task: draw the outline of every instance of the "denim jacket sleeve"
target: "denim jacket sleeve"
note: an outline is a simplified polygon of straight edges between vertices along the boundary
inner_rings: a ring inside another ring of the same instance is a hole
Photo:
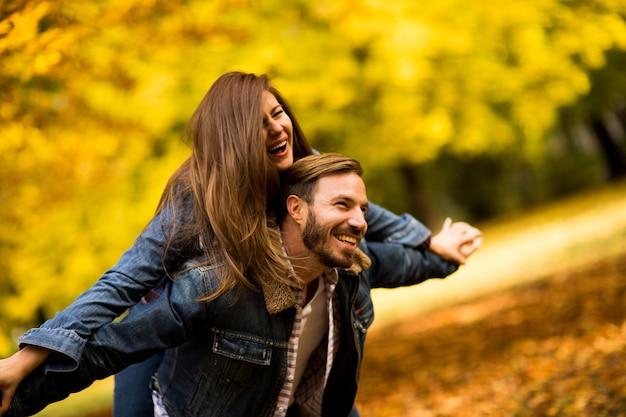
[[[410,247],[417,247],[422,245],[430,239],[431,232],[428,228],[409,214],[397,215],[380,206],[370,202],[366,217],[368,225],[368,230],[365,237],[369,242],[395,242]]]
[[[393,288],[417,284],[432,278],[444,278],[458,270],[458,264],[445,260],[423,247],[411,248],[395,243],[384,243],[367,241],[366,250],[372,262],[370,269],[364,272],[368,277],[371,287]]]
[[[175,281],[166,281],[154,291],[159,294],[148,303],[139,305],[121,321],[107,324],[98,329],[86,344],[80,357],[64,357],[64,353],[60,352],[50,357],[46,366],[38,368],[24,379],[16,391],[7,416],[33,415],[49,404],[66,398],[69,394],[80,391],[89,386],[96,380],[105,378],[123,369],[129,365],[146,359],[156,352],[163,349],[180,345],[204,329],[211,303],[197,301],[201,297],[207,295],[209,267],[197,267],[177,277]]]
[[[118,317],[130,307],[138,303],[145,294],[166,278],[163,263],[163,249],[167,233],[167,214],[163,212],[154,217],[150,223],[138,237],[131,248],[124,253],[115,266],[103,274],[101,278],[64,310],[57,313],[55,317],[45,322],[38,328],[30,329],[19,338],[19,346],[36,345],[67,354],[72,357],[79,357],[83,347],[94,331]]]
[[[76,370],[79,364],[91,357],[97,357],[96,361],[106,368],[101,370],[97,377],[107,376],[119,371],[132,363],[138,362],[161,350],[180,345],[190,339],[204,328],[211,303],[197,301],[209,293],[209,275],[214,276],[212,271],[214,265],[194,267],[172,280],[164,281],[160,286],[152,290],[149,302],[139,304],[122,320],[106,324],[95,331],[84,347],[81,356],[75,356],[71,350],[56,349],[52,359],[46,365],[45,372],[67,372]]]

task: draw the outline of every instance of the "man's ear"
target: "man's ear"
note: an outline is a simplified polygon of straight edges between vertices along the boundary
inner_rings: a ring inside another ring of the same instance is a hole
[[[307,216],[307,206],[306,202],[299,197],[295,195],[289,195],[286,201],[286,206],[288,215],[297,223],[300,224]]]

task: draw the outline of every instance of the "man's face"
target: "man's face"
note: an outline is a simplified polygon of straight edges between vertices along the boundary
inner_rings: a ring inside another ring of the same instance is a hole
[[[353,173],[324,176],[319,179],[313,197],[313,203],[309,205],[309,210],[306,224],[303,233],[303,240],[306,247],[316,255],[321,263],[328,267],[349,268],[353,262],[354,252],[367,229],[367,225],[364,215],[368,206],[368,202],[364,183],[358,175]]]

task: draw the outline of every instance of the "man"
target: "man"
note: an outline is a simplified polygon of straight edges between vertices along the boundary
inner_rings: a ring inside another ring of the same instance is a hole
[[[456,270],[457,264],[445,261],[425,248],[413,249],[391,243],[366,243],[361,240],[367,228],[364,216],[368,203],[360,164],[351,158],[334,154],[321,154],[303,158],[286,171],[282,181],[282,194],[276,206],[276,215],[293,285],[289,286],[264,277],[249,276],[249,285],[232,289],[219,297],[204,301],[220,283],[213,267],[190,262],[181,275],[157,288],[147,304],[124,320],[104,326],[89,341],[77,366],[59,350],[49,360],[66,372],[49,372],[46,376],[40,367],[23,381],[13,400],[8,416],[31,415],[49,403],[63,398],[160,350],[169,348],[153,380],[155,416],[348,416],[353,410],[366,333],[373,320],[373,307],[370,296],[371,287],[395,287],[415,284],[434,277],[445,277]]]

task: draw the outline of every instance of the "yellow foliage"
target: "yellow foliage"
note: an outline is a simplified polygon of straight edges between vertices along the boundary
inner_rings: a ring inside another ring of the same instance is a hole
[[[177,145],[183,126],[213,81],[225,71],[239,70],[270,74],[296,111],[311,141],[358,157],[367,166],[389,167],[401,162],[419,163],[436,157],[442,149],[465,154],[496,152],[518,142],[525,148],[539,149],[555,124],[559,108],[576,102],[592,88],[589,72],[607,64],[606,51],[626,48],[626,4],[619,0],[592,0],[584,4],[531,0],[503,7],[495,0],[473,2],[446,0],[431,2],[368,0],[308,1],[154,0],[50,1],[26,0],[0,22],[0,223],[0,303],[7,312],[0,320],[1,330],[33,324],[39,306],[49,315],[66,304],[116,260],[153,212],[166,179],[189,151]]]
[[[0,44],[0,50],[9,50],[18,48],[28,44],[37,38],[39,32],[38,27],[40,20],[51,10],[51,3],[46,1],[38,3],[26,3],[25,8],[16,12],[5,19],[0,26],[4,36]]]
[[[10,56],[5,62],[5,71],[19,76],[24,81],[29,79],[35,75],[45,74],[54,66],[60,62],[63,52],[72,41],[68,33],[60,29],[54,29],[40,32],[39,27],[41,20],[51,13],[55,7],[49,2],[27,3],[25,9],[7,17],[0,25],[0,32],[5,33],[5,37],[0,37],[0,53],[19,51],[18,55]]]

